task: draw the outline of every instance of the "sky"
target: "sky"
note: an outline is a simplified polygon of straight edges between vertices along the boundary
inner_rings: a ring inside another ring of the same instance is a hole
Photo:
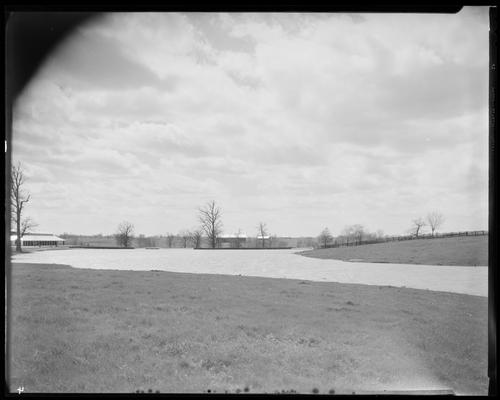
[[[223,232],[230,235],[240,229],[248,235],[256,235],[259,222],[265,222],[270,234],[281,236],[317,236],[326,226],[336,236],[348,225],[361,224],[369,231],[383,230],[388,235],[406,234],[414,220],[436,210],[444,215],[443,232],[488,229],[488,7],[466,7],[456,14],[220,13],[115,13],[103,15],[75,29],[47,59],[13,106],[12,161],[20,162],[28,179],[24,188],[33,196],[24,213],[36,221],[38,232],[89,234],[113,234],[122,220],[133,222],[136,234],[155,235],[199,227],[198,209],[213,199],[222,211]]]

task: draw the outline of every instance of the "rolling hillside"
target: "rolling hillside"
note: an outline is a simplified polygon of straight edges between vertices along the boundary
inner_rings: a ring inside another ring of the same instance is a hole
[[[415,240],[396,242],[390,242],[338,248],[319,249],[301,252],[304,256],[327,259],[338,259],[346,261],[352,260],[370,262],[415,264],[469,266],[488,266],[488,236],[484,236],[460,237]]]

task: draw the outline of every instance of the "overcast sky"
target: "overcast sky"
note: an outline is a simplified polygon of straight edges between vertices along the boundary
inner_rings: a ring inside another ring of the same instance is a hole
[[[285,236],[316,236],[326,226],[336,235],[348,224],[363,224],[369,232],[381,229],[388,234],[404,234],[411,226],[411,220],[435,210],[443,213],[446,219],[441,231],[488,229],[488,11],[484,8],[464,8],[459,14],[313,14],[291,13],[268,14],[142,13],[109,14],[80,27],[51,55],[15,104],[13,123],[13,160],[21,162],[29,179],[26,186],[33,196],[25,211],[38,223],[39,232],[95,234],[111,234],[123,219],[135,224],[136,233],[161,234],[197,227],[197,208],[214,199],[222,211],[225,234],[241,230],[256,236],[258,222],[266,222],[270,233]]]

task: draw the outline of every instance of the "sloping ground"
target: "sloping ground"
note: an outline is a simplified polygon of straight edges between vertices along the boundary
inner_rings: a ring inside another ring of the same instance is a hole
[[[459,237],[432,239],[424,239],[363,245],[358,246],[311,250],[299,253],[305,256],[326,259],[337,259],[346,261],[353,260],[367,262],[437,265],[462,266],[488,266],[488,236],[484,236]]]
[[[311,393],[315,388],[320,393],[351,393],[358,390],[450,389],[463,394],[487,394],[487,298],[474,296],[389,287],[262,278],[146,271],[88,270],[56,265],[14,263],[12,273],[12,301],[9,314],[10,388],[24,387],[25,392],[134,392],[138,390],[167,392],[240,391],[254,393],[294,390],[300,393]]]

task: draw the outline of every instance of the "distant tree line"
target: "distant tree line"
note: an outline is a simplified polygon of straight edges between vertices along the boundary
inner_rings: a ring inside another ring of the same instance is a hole
[[[371,242],[382,241],[389,238],[386,234],[385,236],[382,230],[378,230],[375,232],[369,232],[361,224],[353,224],[345,227],[339,236],[335,237],[332,236],[328,228],[324,228],[318,236],[316,246],[325,248],[334,245],[357,245],[363,242]],[[431,230],[431,237],[435,236],[438,230],[443,224],[445,219],[442,213],[434,211],[427,214],[426,218],[419,217],[412,220],[411,228],[407,231],[410,237],[420,238],[424,233],[424,228],[428,226]]]
[[[199,226],[189,230],[181,230],[177,235],[169,232],[164,235],[155,236],[135,235],[134,225],[130,222],[124,221],[119,224],[114,235],[104,236],[102,234],[90,236],[65,234],[61,235],[69,245],[108,246],[113,242],[119,247],[165,247],[200,248],[206,244],[212,248],[221,247],[223,229],[222,212],[219,206],[212,200],[203,207],[198,208],[198,216]],[[361,224],[347,225],[337,237],[333,236],[328,227],[324,228],[317,238],[296,238],[295,242],[290,238],[280,238],[269,233],[266,222],[259,222],[256,229],[256,237],[245,238],[245,247],[328,247],[332,245],[356,245],[363,242],[378,241],[389,238],[380,230],[373,232],[368,232]],[[31,200],[31,195],[24,190],[26,179],[20,163],[11,168],[10,183],[11,220],[15,226],[17,238],[16,243],[16,251],[21,252],[21,237],[37,226],[31,218],[23,216],[26,204]],[[413,219],[408,233],[415,238],[422,237],[425,227],[430,227],[432,237],[434,237],[438,229],[442,227],[445,220],[444,216],[440,212],[434,211],[427,214],[426,218],[420,217]],[[242,243],[239,239],[242,233],[240,228],[235,236],[234,246],[240,247]]]
[[[198,218],[199,226],[194,228],[181,230],[176,234],[168,232],[164,235],[148,236],[142,234],[134,236],[134,225],[126,221],[120,223],[113,237],[117,246],[122,247],[137,247],[141,248],[150,247],[173,248],[196,248],[205,247],[216,248],[223,247],[225,238],[223,233],[222,210],[213,200],[198,209]],[[232,237],[234,247],[241,247],[244,241],[244,247],[259,247],[263,248],[284,247],[313,247],[315,238],[280,238],[274,234],[270,234],[266,222],[259,222],[256,228],[255,236],[247,237],[243,240],[237,240],[243,236],[241,229]],[[86,245],[90,243],[95,246],[96,241],[104,241],[109,242],[110,238],[100,235],[91,237],[73,236],[66,234],[63,235],[68,244]]]

